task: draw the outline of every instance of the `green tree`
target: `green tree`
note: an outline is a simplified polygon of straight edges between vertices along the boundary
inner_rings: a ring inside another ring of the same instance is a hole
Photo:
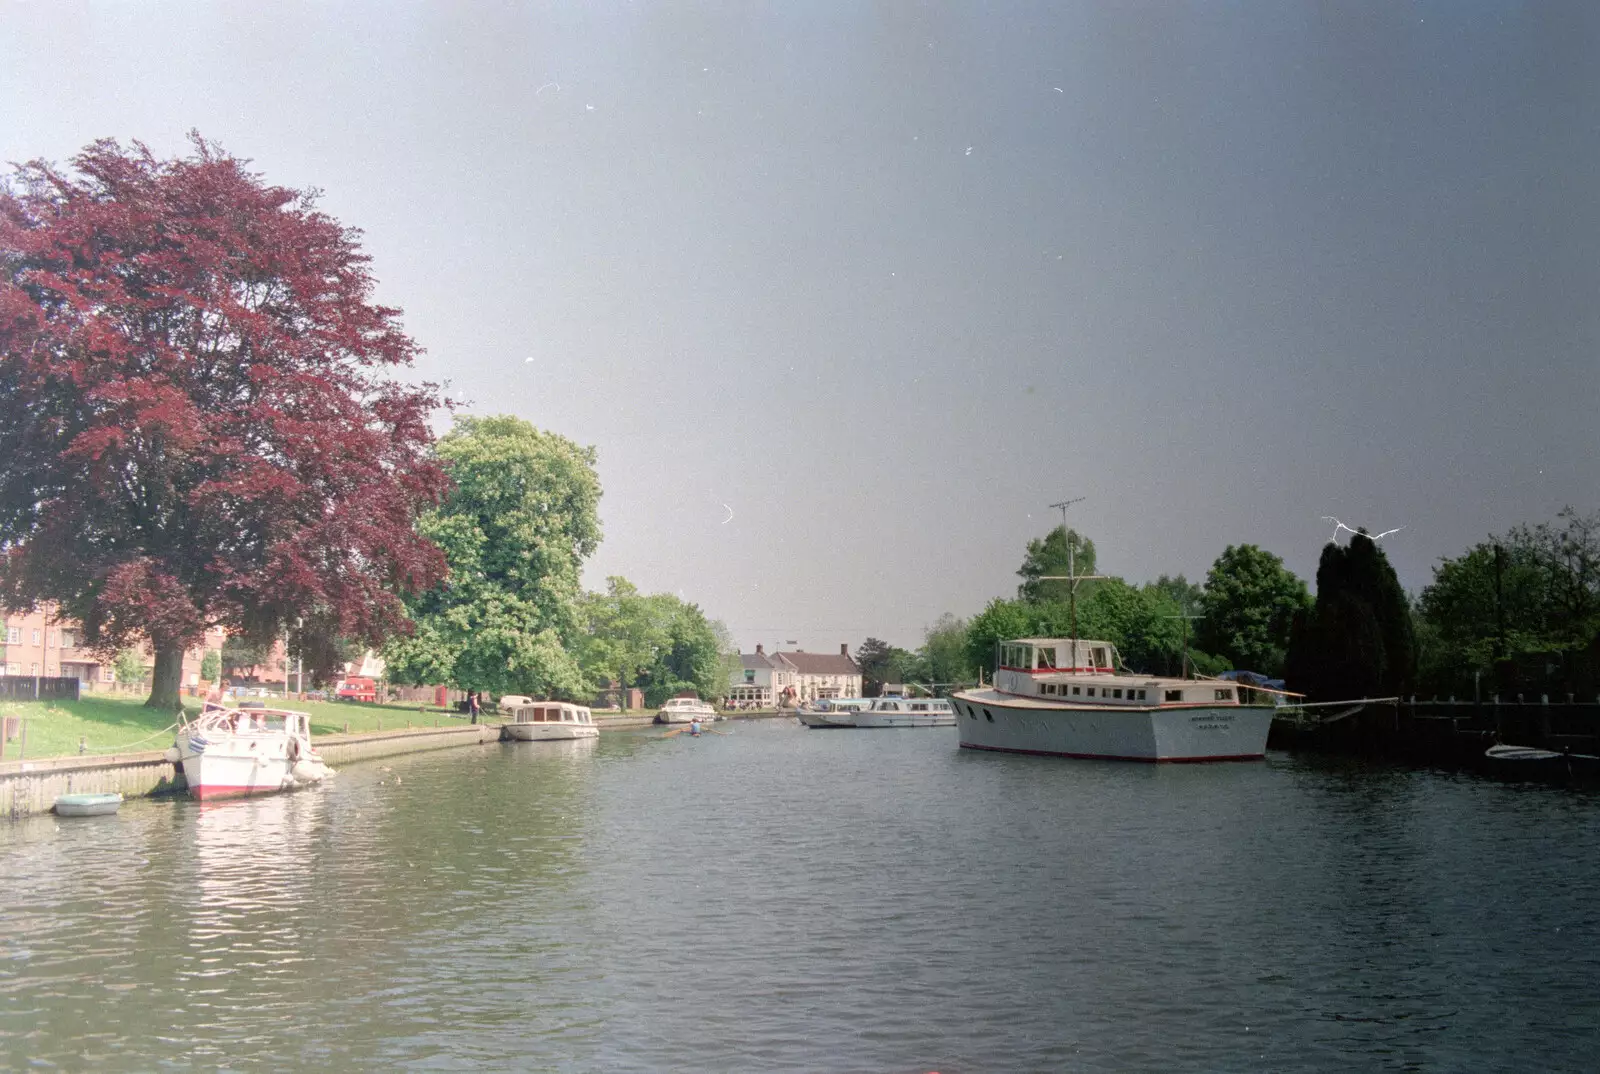
[[[1436,565],[1432,582],[1421,592],[1416,609],[1420,631],[1430,644],[1422,653],[1424,668],[1418,677],[1436,692],[1466,691],[1480,673],[1495,669],[1509,678],[1496,677],[1495,689],[1511,689],[1509,677],[1516,658],[1525,654],[1558,654],[1566,664],[1569,690],[1586,676],[1573,672],[1586,666],[1592,677],[1593,653],[1600,650],[1600,513],[1584,517],[1568,506],[1553,523],[1519,526]]]
[[[1253,545],[1228,546],[1209,569],[1200,603],[1193,609],[1204,616],[1195,623],[1195,640],[1199,649],[1225,657],[1235,665],[1275,677],[1282,675],[1294,613],[1311,606],[1311,597],[1304,582],[1285,568],[1280,557]]]
[[[902,648],[896,647],[876,638],[869,638],[856,650],[855,659],[862,671],[863,693],[867,696],[878,696],[886,684],[902,685],[926,679],[925,666],[916,654]]]
[[[141,656],[135,649],[123,649],[116,654],[112,666],[116,681],[125,684],[135,684],[144,682],[148,677],[148,669]]]
[[[954,684],[972,681],[975,666],[968,653],[966,622],[946,612],[926,632],[921,654],[927,681],[936,684]]]
[[[1070,582],[1042,580],[1046,576],[1090,575],[1095,573],[1096,554],[1093,542],[1071,529],[1058,525],[1043,538],[1029,541],[1023,562],[1016,573],[1024,580],[1018,588],[1018,599],[1033,602],[1068,601],[1071,590]],[[1092,591],[1096,583],[1091,581],[1078,584],[1077,598],[1081,601]]]
[[[724,626],[706,617],[700,608],[671,594],[642,595],[625,577],[608,577],[606,593],[587,594],[582,601],[583,621],[579,658],[583,671],[590,681],[600,687],[614,680],[623,688],[637,687],[643,691],[646,705],[656,706],[677,693],[689,690],[713,701],[728,691],[731,641]]]
[[[584,693],[584,676],[568,647],[577,641],[580,628],[580,567],[601,540],[597,509],[600,492],[594,450],[510,416],[460,417],[436,448],[455,485],[442,507],[419,520],[421,533],[444,551],[448,567],[446,581],[407,601],[416,633],[391,642],[384,653],[392,681],[448,684],[491,692],[573,697]]]
[[[219,650],[207,650],[202,660],[198,675],[202,681],[211,682],[219,681],[221,670],[221,654]]]
[[[1313,608],[1295,613],[1285,667],[1289,687],[1318,701],[1380,696],[1401,696],[1409,691],[1415,670],[1416,643],[1411,624],[1411,608],[1392,568],[1375,542],[1362,530],[1345,547],[1331,542],[1324,547],[1317,574],[1317,597]]]

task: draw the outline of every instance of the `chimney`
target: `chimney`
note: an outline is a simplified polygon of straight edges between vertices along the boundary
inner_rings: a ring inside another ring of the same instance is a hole
[[[764,649],[762,644],[758,643],[755,647],[755,654],[759,656],[764,654]]]
[[[842,656],[848,656],[848,643],[843,643],[840,650]]]

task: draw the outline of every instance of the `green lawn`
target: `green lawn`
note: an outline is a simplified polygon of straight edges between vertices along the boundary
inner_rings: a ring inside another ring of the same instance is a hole
[[[144,708],[142,696],[88,696],[78,701],[0,702],[0,716],[22,717],[26,724],[25,758],[36,759],[80,754],[80,742],[86,755],[102,755],[129,750],[160,749],[171,745],[171,735],[160,733],[175,722],[175,715]],[[415,703],[382,705],[346,702],[312,702],[289,702],[287,707],[311,713],[313,734],[402,729],[408,726],[455,726],[464,722],[436,709]],[[4,743],[3,761],[17,760],[25,744],[20,737]],[[191,712],[198,712],[199,699],[184,698]],[[278,699],[259,699],[269,706],[283,704]]]

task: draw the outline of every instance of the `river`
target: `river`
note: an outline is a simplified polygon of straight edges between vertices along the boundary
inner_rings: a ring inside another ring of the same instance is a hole
[[[0,827],[0,1067],[120,1070],[374,1068],[596,1071],[977,1071],[1592,1070],[1600,1029],[1600,795],[1432,772],[1363,767],[1274,753],[1263,763],[1159,767],[960,752],[950,729],[825,733],[770,720],[719,725],[716,737],[609,731],[597,742],[479,746],[352,766],[322,789],[231,803],[130,801],[116,818],[37,818]]]

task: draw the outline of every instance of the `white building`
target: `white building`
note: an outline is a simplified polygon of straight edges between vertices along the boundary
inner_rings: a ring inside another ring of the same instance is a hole
[[[862,675],[860,667],[849,654],[847,644],[841,644],[839,654],[808,653],[802,650],[774,653],[771,658],[774,663],[793,674],[796,700],[802,702],[823,698],[860,697],[862,689]]]
[[[764,647],[758,643],[754,654],[740,654],[741,670],[730,675],[728,698],[732,703],[752,703],[763,708],[773,708],[784,696],[786,691],[794,690],[796,677],[792,668],[777,663],[764,653]]]

